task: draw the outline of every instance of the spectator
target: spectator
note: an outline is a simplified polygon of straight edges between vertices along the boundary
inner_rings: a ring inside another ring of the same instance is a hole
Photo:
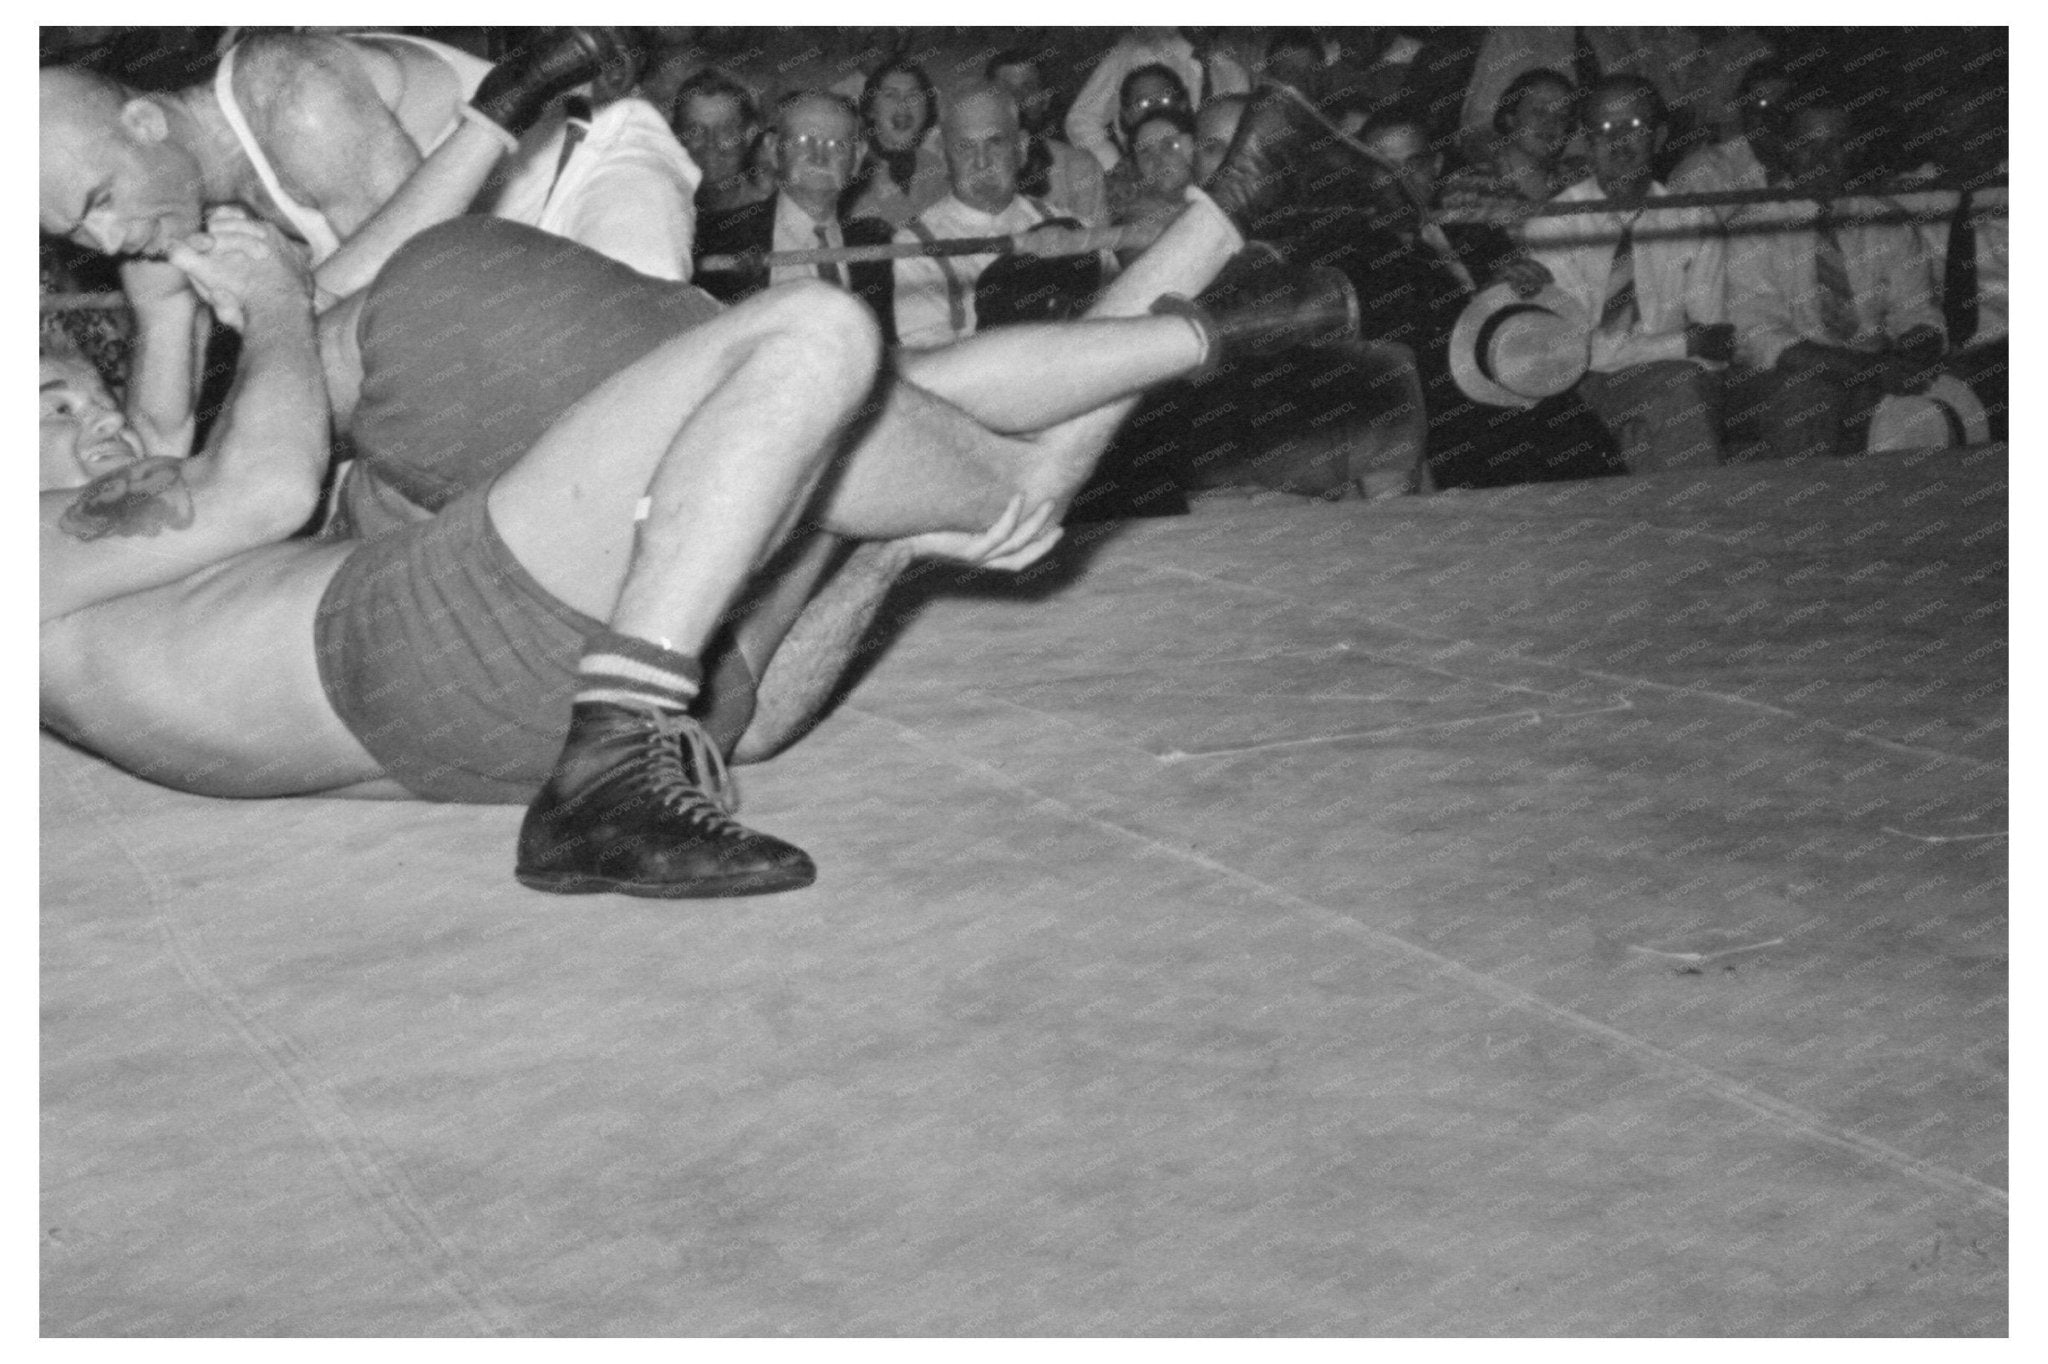
[[[849,216],[879,218],[900,229],[946,196],[948,186],[946,162],[933,137],[938,120],[938,98],[932,82],[920,64],[899,58],[878,69],[862,89],[858,107],[868,142],[868,160]]]
[[[984,70],[985,78],[1006,88],[1017,103],[1023,128],[1030,140],[1020,178],[1020,191],[1041,199],[1061,213],[1091,227],[1108,221],[1103,170],[1095,158],[1052,134],[1052,93],[1045,82],[1038,57],[1019,49],[1009,49],[990,58]]]
[[[1582,56],[1577,29],[1551,26],[1495,26],[1485,30],[1466,89],[1460,120],[1460,142],[1467,159],[1476,163],[1488,161],[1490,148],[1500,133],[1501,112],[1510,90],[1523,75],[1539,70],[1563,74],[1568,86],[1576,87],[1583,75],[1577,68]]]
[[[1196,120],[1181,108],[1167,107],[1143,115],[1131,137],[1131,157],[1124,163],[1135,170],[1135,187],[1123,197],[1115,224],[1136,229],[1127,235],[1120,252],[1132,254],[1149,244],[1186,203],[1186,192],[1195,182]]]
[[[773,194],[772,176],[757,166],[756,155],[762,124],[752,95],[745,87],[717,70],[705,69],[680,85],[673,106],[677,136],[704,176],[694,198],[700,214],[727,213],[767,199]]]
[[[1191,107],[1220,94],[1249,93],[1250,79],[1238,62],[1220,51],[1201,49],[1175,28],[1133,29],[1118,39],[1098,63],[1068,111],[1065,126],[1069,143],[1095,156],[1105,171],[1112,170],[1123,157],[1114,132],[1123,103],[1120,97],[1127,75],[1141,67],[1160,65],[1172,72]]]
[[[1711,193],[1740,190],[1759,190],[1784,176],[1784,121],[1795,88],[1788,72],[1775,61],[1759,61],[1744,71],[1736,102],[1739,136],[1695,151],[1680,162],[1669,183],[1673,193]],[[1724,226],[1738,209],[1731,205],[1712,210]]]
[[[1358,139],[1384,162],[1365,173],[1370,195],[1364,233],[1331,228],[1332,253],[1309,246],[1306,259],[1328,258],[1352,278],[1360,303],[1363,335],[1406,349],[1414,387],[1406,404],[1390,406],[1384,389],[1398,393],[1384,356],[1367,366],[1368,381],[1384,391],[1371,402],[1376,427],[1366,438],[1403,442],[1424,455],[1433,488],[1480,487],[1612,473],[1612,440],[1571,392],[1520,409],[1477,403],[1460,390],[1450,368],[1448,346],[1454,329],[1481,282],[1491,279],[1515,258],[1515,246],[1499,228],[1477,225],[1439,227],[1416,209],[1434,201],[1445,161],[1421,110],[1406,108],[1382,113],[1364,126]]]
[[[838,95],[803,90],[784,97],[776,106],[773,125],[764,139],[764,155],[774,169],[776,194],[727,213],[706,216],[698,236],[701,255],[782,252],[885,243],[893,235],[887,224],[875,219],[842,220],[840,210],[863,150],[856,109]],[[857,293],[877,314],[891,342],[892,278],[888,261],[870,263],[760,266],[730,271],[699,270],[697,284],[728,304],[789,280],[820,278]]]
[[[1130,221],[1135,213],[1134,203],[1142,191],[1142,173],[1130,154],[1137,125],[1155,113],[1173,111],[1192,118],[1194,107],[1178,76],[1168,66],[1156,64],[1133,69],[1125,78],[1119,90],[1116,132],[1119,160],[1105,178],[1107,207],[1112,222]]]
[[[1026,141],[1013,98],[1000,85],[984,84],[969,88],[954,99],[944,121],[942,138],[951,191],[897,234],[896,241],[933,244],[941,240],[1011,235],[1057,219],[1048,205],[1017,192]],[[931,348],[971,335],[978,329],[976,283],[997,256],[991,253],[960,256],[920,256],[896,262],[894,310],[899,340],[907,348]]]
[[[1558,195],[1559,203],[1606,199],[1615,207],[1598,214],[1535,219],[1525,228],[1524,239],[1537,268],[1511,267],[1518,288],[1552,281],[1583,310],[1589,329],[1589,367],[1578,391],[1621,444],[1623,460],[1633,473],[1715,464],[1720,460],[1720,370],[1731,357],[1735,330],[1725,322],[1725,251],[1712,214],[1702,209],[1654,209],[1651,202],[1667,193],[1652,175],[1652,162],[1668,130],[1662,100],[1653,84],[1637,76],[1601,79],[1588,93],[1582,121],[1592,147],[1593,174]]]
[[[1728,256],[1729,306],[1737,331],[1738,357],[1747,371],[1740,384],[1738,409],[1756,408],[1763,421],[1768,455],[1781,460],[1853,453],[1861,448],[1872,412],[1883,397],[1921,392],[1932,379],[1945,341],[1925,244],[1893,204],[1867,199],[1841,200],[1850,124],[1846,110],[1822,94],[1792,114],[1786,126],[1786,187],[1809,196],[1803,201],[1748,206],[1731,217]]]
[[[1573,149],[1577,93],[1569,79],[1555,69],[1541,68],[1519,74],[1502,94],[1494,112],[1491,137],[1480,145],[1472,165],[1455,175],[1446,187],[1446,202],[1454,205],[1469,201],[1505,198],[1528,203],[1544,203],[1589,174],[1589,160]]]
[[[2005,83],[1950,87],[1933,100],[1933,133],[1929,159],[1912,178],[1954,181],[1973,188],[1902,195],[1904,203],[1927,214],[1916,221],[1940,296],[1949,350],[1944,367],[1967,383],[1987,409],[1993,439],[2007,439],[2009,250],[2006,186],[1986,183],[2006,179]]]

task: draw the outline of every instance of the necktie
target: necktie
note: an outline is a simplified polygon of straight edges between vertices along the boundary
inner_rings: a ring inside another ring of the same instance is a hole
[[[1975,335],[1979,321],[1976,236],[1972,210],[1973,192],[1965,190],[1961,195],[1950,224],[1943,282],[1943,308],[1950,346],[1961,347]]]
[[[1639,318],[1633,258],[1633,228],[1636,220],[1632,217],[1625,226],[1617,244],[1606,287],[1606,294],[1600,318],[1600,331],[1625,334]]]
[[[834,285],[843,287],[844,283],[840,273],[840,267],[837,263],[820,262],[815,266],[818,277]],[[833,245],[826,224],[815,224],[815,230],[819,247],[823,249],[831,249]]]
[[[1846,343],[1854,339],[1860,329],[1844,255],[1828,207],[1823,205],[1815,223],[1815,267],[1819,309],[1823,326],[1832,341]]]

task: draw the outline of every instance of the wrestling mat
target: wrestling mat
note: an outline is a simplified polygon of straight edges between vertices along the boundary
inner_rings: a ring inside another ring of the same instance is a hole
[[[822,867],[814,888],[769,899],[683,903],[532,894],[509,878],[517,808],[197,799],[152,787],[42,738],[41,1315],[47,1335],[1431,1335],[1995,1335],[2006,1330],[2006,448],[1988,447],[1360,503],[1211,497],[1191,515],[1081,535],[1024,581],[928,577],[904,592],[870,670],[818,732],[779,761],[741,772],[748,821],[806,846]]]

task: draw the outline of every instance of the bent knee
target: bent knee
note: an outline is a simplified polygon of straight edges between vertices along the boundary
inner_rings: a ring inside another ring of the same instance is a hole
[[[821,281],[793,281],[756,297],[765,307],[770,330],[797,343],[818,346],[835,370],[871,377],[881,361],[883,345],[879,324],[870,308],[851,293]]]

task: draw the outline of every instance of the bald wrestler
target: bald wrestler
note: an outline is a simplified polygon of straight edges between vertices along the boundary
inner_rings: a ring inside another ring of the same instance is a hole
[[[180,272],[161,263],[169,243],[197,231],[206,206],[237,204],[301,242],[311,259],[322,308],[363,288],[396,248],[420,230],[483,203],[493,212],[578,240],[658,278],[687,277],[695,170],[655,110],[638,100],[616,100],[593,117],[573,158],[563,158],[566,129],[555,96],[626,61],[611,30],[551,30],[497,66],[430,40],[393,35],[264,34],[224,54],[214,81],[182,91],[142,94],[82,68],[45,68],[40,74],[39,216],[43,230],[124,260],[121,277],[137,317],[130,414],[152,454],[183,455],[191,442],[196,371],[209,325]]]

